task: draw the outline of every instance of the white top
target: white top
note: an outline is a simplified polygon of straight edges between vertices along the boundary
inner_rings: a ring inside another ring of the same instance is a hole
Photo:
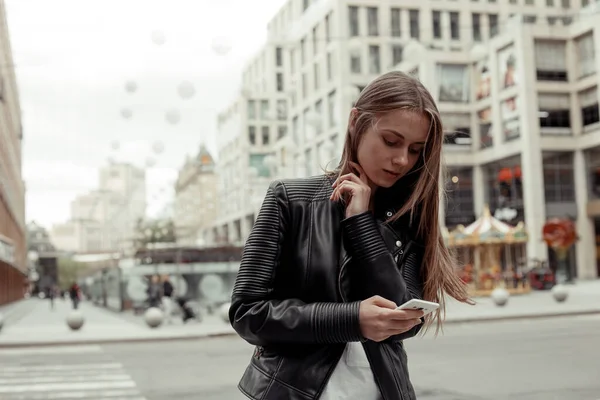
[[[370,367],[364,348],[360,342],[348,342],[343,354],[331,376],[319,400],[347,400],[351,399],[372,400],[382,400],[381,395]]]

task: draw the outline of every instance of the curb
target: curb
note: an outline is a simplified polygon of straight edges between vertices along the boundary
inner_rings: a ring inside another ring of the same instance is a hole
[[[182,336],[173,335],[161,337],[133,338],[113,339],[94,339],[75,341],[53,341],[37,342],[33,343],[29,342],[0,344],[0,349],[15,348],[28,348],[54,346],[96,345],[113,345],[133,343],[144,343],[174,341],[184,341],[219,338],[223,337],[236,336],[237,332],[217,332],[219,333],[202,334]],[[570,317],[592,315],[600,315],[600,309],[596,310],[591,310],[575,312],[546,313],[540,314],[530,314],[503,316],[477,317],[472,317],[448,320],[444,324],[453,324],[476,323],[498,322],[529,319],[546,319],[564,317]]]
[[[50,346],[57,347],[63,346],[92,345],[115,345],[133,343],[147,343],[173,341],[185,341],[217,338],[237,335],[237,332],[223,332],[221,333],[216,333],[181,336],[174,335],[161,337],[135,338],[109,339],[94,339],[70,341],[21,342],[9,343],[4,344],[0,342],[0,349],[19,348],[25,348],[46,347]]]
[[[475,323],[497,322],[530,319],[546,319],[562,317],[570,317],[592,315],[600,315],[600,309],[596,309],[594,310],[588,310],[573,312],[553,312],[530,314],[499,316],[469,317],[447,320],[443,323],[448,324]]]

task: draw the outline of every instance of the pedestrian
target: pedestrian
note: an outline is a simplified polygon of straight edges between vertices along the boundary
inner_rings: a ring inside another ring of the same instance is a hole
[[[73,308],[74,310],[78,309],[78,307],[80,300],[81,297],[80,288],[74,281],[69,290],[69,295],[72,302]]]
[[[168,275],[163,276],[162,289],[162,304],[165,317],[168,324],[172,323],[173,301],[174,288],[170,281]]]
[[[301,398],[308,399],[414,400],[417,396],[410,381],[403,341],[436,323],[437,330],[441,328],[445,294],[462,302],[472,303],[442,237],[439,220],[441,153],[444,136],[439,112],[431,95],[419,81],[404,73],[396,71],[381,75],[363,90],[351,111],[341,161],[336,169],[321,176],[272,182],[246,243],[233,291],[229,315],[232,326],[243,339],[257,347],[238,387],[250,398],[266,400]],[[440,303],[440,309],[424,318],[421,311],[395,309],[410,299],[420,299]]]
[[[162,293],[162,286],[160,282],[160,279],[158,275],[153,275],[149,283],[147,290],[148,299],[149,307],[160,307],[161,303]]]
[[[54,301],[57,293],[57,289],[56,285],[51,285],[48,289],[48,297],[50,301],[50,306],[51,310],[54,310]]]

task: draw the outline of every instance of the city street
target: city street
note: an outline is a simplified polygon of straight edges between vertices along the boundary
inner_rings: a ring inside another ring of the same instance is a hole
[[[576,317],[448,325],[444,335],[435,339],[431,336],[407,341],[412,376],[420,400],[493,400],[510,399],[537,400],[600,400],[600,347],[597,342],[600,329],[600,316],[580,316]],[[244,398],[235,387],[253,349],[236,337],[223,338],[132,344],[5,349],[0,351],[0,398],[4,400],[58,400],[85,399],[164,400],[168,399],[189,400],[240,400]]]

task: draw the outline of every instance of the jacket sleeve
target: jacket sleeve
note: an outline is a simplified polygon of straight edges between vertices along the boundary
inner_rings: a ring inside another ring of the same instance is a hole
[[[274,276],[290,266],[282,266],[281,252],[290,230],[289,206],[284,184],[279,181],[270,185],[260,211],[245,246],[239,271],[235,282],[229,314],[229,318],[234,329],[241,337],[251,344],[264,346],[270,344],[297,343],[342,343],[362,340],[359,322],[359,302],[347,303],[306,303],[299,299],[283,297],[274,290]]]
[[[414,252],[408,254],[401,268],[399,268],[392,254],[386,246],[374,215],[370,212],[365,212],[342,220],[342,228],[344,236],[344,242],[355,261],[352,266],[357,269],[361,278],[361,292],[366,298],[377,295],[392,301],[398,306],[412,299],[423,299],[423,283],[420,271],[421,265],[421,256]],[[423,325],[418,325],[409,331],[392,338],[396,340],[402,340],[416,335]]]

